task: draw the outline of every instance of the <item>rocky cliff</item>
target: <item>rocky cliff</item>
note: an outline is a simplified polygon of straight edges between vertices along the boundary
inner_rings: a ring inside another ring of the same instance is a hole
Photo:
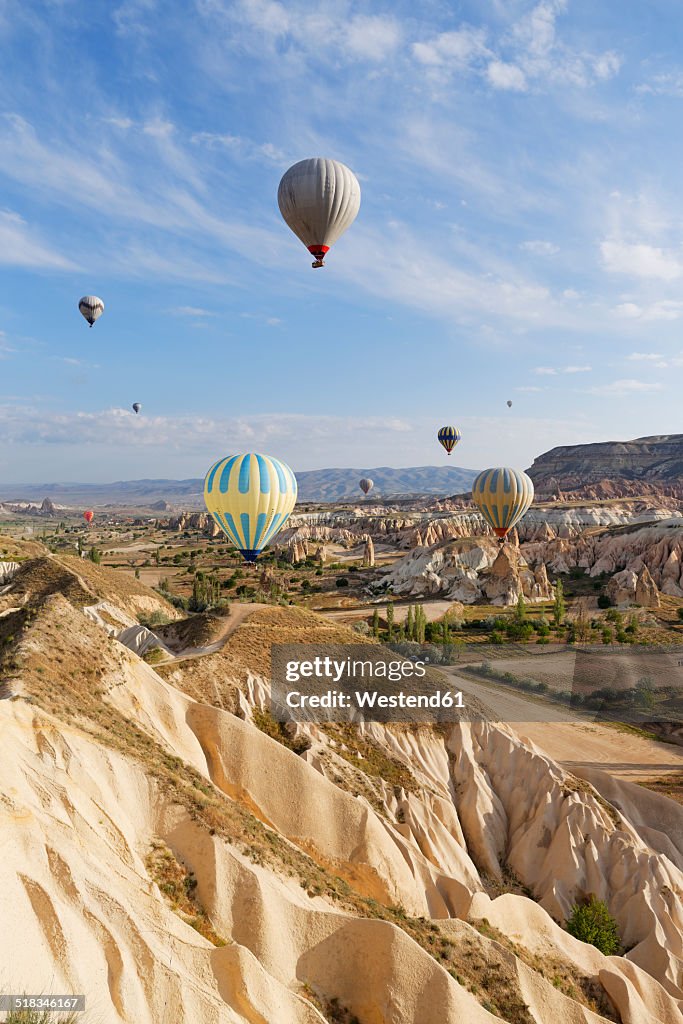
[[[537,492],[555,494],[610,482],[612,491],[616,491],[620,482],[625,484],[625,493],[632,490],[632,483],[662,486],[666,489],[677,489],[683,497],[683,434],[646,437],[623,442],[611,442],[557,447],[536,458],[528,471],[534,482]]]

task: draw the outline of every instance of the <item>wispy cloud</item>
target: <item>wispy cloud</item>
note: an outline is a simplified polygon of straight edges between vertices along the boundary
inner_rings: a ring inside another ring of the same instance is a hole
[[[551,242],[543,240],[528,240],[520,243],[519,248],[523,250],[539,256],[550,256],[555,255],[560,251],[559,246]]]
[[[172,307],[168,312],[172,315],[180,317],[191,317],[200,318],[213,317],[217,315],[215,312],[201,307],[187,306]]]
[[[493,89],[520,93],[557,84],[582,88],[613,77],[618,73],[622,62],[620,56],[613,50],[593,52],[567,43],[557,33],[557,19],[568,10],[567,0],[542,0],[514,22],[510,28],[494,38],[492,30],[463,24],[456,30],[449,30],[414,43],[411,49],[415,60],[440,75],[468,72],[482,77]]]
[[[683,97],[683,70],[675,70],[660,73],[653,76],[647,81],[636,86],[636,92],[643,94],[660,95],[678,97]]]
[[[632,394],[654,392],[661,391],[663,387],[661,383],[655,382],[650,382],[634,379],[618,379],[612,382],[594,387],[590,389],[590,394],[619,397],[624,397]]]
[[[539,376],[556,376],[560,374],[569,374],[569,375],[588,372],[592,370],[592,365],[577,365],[571,364],[563,367],[555,367],[541,366],[534,368],[533,373]]]
[[[661,320],[671,321],[680,319],[683,315],[683,302],[676,300],[661,300],[645,305],[639,305],[633,302],[626,302],[618,304],[613,311],[622,319],[632,320],[653,321]]]
[[[401,418],[320,416],[280,413],[264,413],[246,417],[204,417],[200,415],[156,416],[148,413],[138,417],[129,409],[113,408],[93,412],[77,411],[62,413],[39,407],[27,406],[18,418],[13,407],[0,405],[0,422],[3,437],[8,443],[92,446],[107,444],[131,448],[158,448],[166,446],[186,452],[203,451],[214,447],[218,436],[227,450],[239,450],[251,445],[297,441],[304,436],[314,441],[325,441],[345,433],[355,438],[377,432],[388,442],[397,432],[408,434],[414,429],[410,422]]]
[[[683,275],[683,260],[676,252],[648,244],[640,243],[635,244],[616,239],[604,240],[599,246],[605,268],[610,272],[632,276],[670,281],[677,279]]]
[[[29,227],[22,217],[10,211],[0,211],[0,264],[57,270],[74,270],[77,265],[71,260],[46,244],[39,241],[35,231]]]

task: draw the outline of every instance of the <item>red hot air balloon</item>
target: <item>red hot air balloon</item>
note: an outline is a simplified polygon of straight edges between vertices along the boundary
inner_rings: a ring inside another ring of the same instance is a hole
[[[85,510],[83,513],[83,517],[88,525],[90,525],[94,517],[94,512],[91,510]]]

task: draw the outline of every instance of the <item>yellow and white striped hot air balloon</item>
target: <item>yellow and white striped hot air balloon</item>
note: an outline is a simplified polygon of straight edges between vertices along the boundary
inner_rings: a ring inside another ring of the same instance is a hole
[[[472,490],[472,498],[502,544],[508,533],[524,515],[532,504],[534,497],[534,486],[529,476],[522,471],[507,467],[497,467],[484,470],[475,479]]]
[[[223,458],[212,466],[205,478],[204,497],[207,510],[247,562],[254,562],[263,548],[270,542],[285,524],[295,505],[297,496],[297,482],[293,472],[284,462],[260,453],[247,453]]]
[[[347,166],[337,161],[318,157],[300,161],[288,169],[281,179],[278,190],[278,205],[284,220],[315,258],[313,268],[324,267],[324,258],[330,248],[355,220],[360,208],[361,193],[358,179]]]

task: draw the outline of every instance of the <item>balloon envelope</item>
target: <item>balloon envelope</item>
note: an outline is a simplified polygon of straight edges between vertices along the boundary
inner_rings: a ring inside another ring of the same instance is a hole
[[[85,510],[83,513],[83,517],[88,524],[90,524],[94,517],[94,512],[91,510]]]
[[[274,458],[258,453],[248,453],[223,458],[212,466],[205,478],[204,496],[206,507],[218,525],[247,561],[254,562],[261,551],[275,536],[285,524],[295,505],[297,496],[297,483],[293,471],[284,463]]]
[[[330,248],[355,220],[360,208],[360,185],[352,170],[338,161],[318,157],[300,161],[288,169],[281,179],[278,190],[278,205],[284,220],[315,258],[314,267],[323,265],[324,257]]]
[[[507,534],[524,515],[533,502],[534,494],[533,482],[525,472],[508,467],[487,468],[475,478],[472,490],[472,497],[486,520],[498,538],[502,541]]]
[[[140,411],[142,407],[141,403],[137,402],[134,402],[132,406],[133,409],[136,414],[137,415]]]
[[[369,478],[362,478],[359,482],[360,488],[366,496],[374,486],[373,480]]]
[[[91,327],[104,311],[104,303],[99,297],[90,295],[91,296],[83,296],[80,300],[78,306],[79,310]]]
[[[512,403],[513,404],[511,400],[507,400],[507,403],[506,403],[509,408],[512,407]]]
[[[440,443],[444,447],[449,455],[461,438],[461,433],[456,427],[447,425],[440,429],[437,436]]]

